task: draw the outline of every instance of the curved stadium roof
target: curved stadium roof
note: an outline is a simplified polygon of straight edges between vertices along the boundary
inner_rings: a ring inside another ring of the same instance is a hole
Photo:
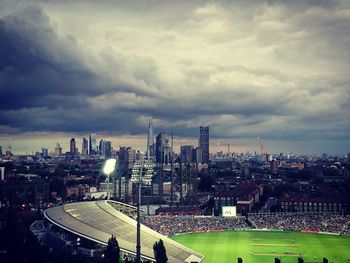
[[[109,239],[112,235],[116,236],[121,250],[132,254],[136,254],[136,228],[137,222],[131,218],[136,212],[136,208],[119,202],[102,200],[98,201],[72,203],[61,206],[48,209],[45,212],[45,217],[54,224],[70,232],[101,244],[106,245]],[[153,244],[160,239],[162,239],[166,248],[168,258],[170,263],[191,262],[201,262],[204,256],[166,237],[141,224],[141,253],[142,257],[150,260],[154,260],[153,249]]]

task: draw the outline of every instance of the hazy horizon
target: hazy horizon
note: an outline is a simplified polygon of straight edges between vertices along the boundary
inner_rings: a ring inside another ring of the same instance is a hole
[[[53,152],[56,145],[59,142],[64,152],[69,151],[69,139],[75,138],[79,152],[81,152],[82,142],[82,138],[85,137],[88,139],[89,134],[65,133],[49,133],[41,132],[39,133],[33,133],[29,134],[0,136],[0,145],[5,153],[9,145],[11,145],[13,154],[23,154],[41,151],[41,147],[48,148],[49,152]],[[343,151],[337,151],[342,145],[336,145],[332,148],[329,147],[330,143],[314,142],[311,143],[306,141],[303,142],[287,141],[265,140],[262,138],[264,153],[274,154],[283,153],[289,153],[315,155],[319,155],[323,153],[340,155],[344,155],[348,153],[346,146]],[[228,152],[228,144],[230,144],[230,152],[240,153],[255,152],[260,153],[260,146],[257,139],[243,140],[235,140],[215,138],[210,138],[210,152],[215,153],[219,151]],[[143,135],[136,135],[114,136],[106,134],[97,134],[97,144],[101,138],[111,140],[113,148],[117,149],[121,146],[129,146],[136,150],[146,152],[147,134]],[[180,137],[174,134],[174,151],[179,152],[181,145],[189,145],[198,146],[198,137]],[[313,143],[318,144],[318,148],[313,147]],[[304,148],[304,152],[299,150]]]

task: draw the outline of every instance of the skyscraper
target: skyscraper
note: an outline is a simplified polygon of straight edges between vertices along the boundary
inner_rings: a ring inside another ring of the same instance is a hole
[[[112,154],[112,146],[111,141],[107,141],[109,140],[105,141],[105,149],[104,154],[105,158],[111,158]]]
[[[163,163],[164,155],[164,150],[166,134],[164,133],[159,133],[156,137],[156,146],[155,151],[156,163]]]
[[[49,153],[48,155],[48,149],[46,148],[42,148],[42,157],[48,157]]]
[[[112,148],[111,141],[108,141],[104,139],[101,139],[99,145],[99,152],[102,156],[106,158],[110,158],[112,154]]]
[[[55,150],[55,155],[57,156],[61,156],[62,154],[62,148],[59,143],[57,143],[54,152]]]
[[[119,166],[121,171],[127,170],[132,168],[135,161],[135,157],[136,153],[131,147],[120,147],[118,154],[118,166]]]
[[[149,121],[148,136],[147,140],[147,144],[146,159],[149,160],[150,160],[154,159],[154,145],[153,130],[152,123],[153,122]]]
[[[202,154],[202,163],[208,164],[209,162],[209,126],[200,126],[199,145],[200,150],[201,148]]]
[[[77,150],[75,138],[71,138],[70,143],[70,154],[74,155],[75,154],[77,153]]]
[[[101,138],[99,145],[99,153],[104,156],[105,154],[105,152],[106,140],[102,139]]]
[[[202,163],[202,152],[201,148],[197,147],[193,149],[192,152],[192,161],[195,163]]]
[[[93,155],[97,153],[96,148],[96,135],[95,133],[91,133],[89,136],[89,155]]]
[[[82,145],[82,155],[88,155],[88,148],[89,150],[88,140],[84,137],[83,136]]]
[[[193,160],[193,155],[192,157],[194,147],[191,145],[185,145],[180,147],[180,158],[182,163],[191,163]]]

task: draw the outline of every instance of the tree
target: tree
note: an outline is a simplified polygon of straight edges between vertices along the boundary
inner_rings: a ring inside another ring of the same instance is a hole
[[[303,258],[299,257],[298,258],[298,263],[304,263],[304,262]]]
[[[164,263],[168,262],[168,259],[166,253],[166,249],[165,247],[162,239],[161,238],[158,242],[156,241],[153,246],[154,255],[155,257],[156,263]]]
[[[243,259],[240,257],[238,257],[237,260],[238,263],[243,263]]]
[[[108,241],[107,247],[104,253],[106,262],[111,263],[119,263],[120,255],[120,250],[118,242],[116,238],[112,234],[112,236]]]
[[[274,259],[275,263],[281,263],[281,260],[278,258],[276,258]]]
[[[45,246],[41,245],[38,239],[37,238],[31,231],[27,230],[25,238],[24,247],[23,249],[25,254],[26,262],[31,263],[31,262],[36,263],[45,262],[45,258],[47,253]]]
[[[323,263],[328,263],[328,259],[324,257],[323,259]]]

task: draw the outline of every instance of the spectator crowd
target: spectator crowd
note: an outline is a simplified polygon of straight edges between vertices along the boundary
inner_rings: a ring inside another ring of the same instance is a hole
[[[217,231],[221,231],[246,228],[250,228],[246,221],[244,217],[231,218],[217,217],[207,217],[201,216],[197,217],[191,216],[174,216],[170,217],[164,216],[146,216],[142,218],[142,223],[147,226],[156,231],[164,235],[173,235],[179,233],[202,232]]]
[[[273,229],[295,231],[318,232],[327,232],[345,235],[350,235],[350,215],[345,216],[333,214],[256,214],[254,215],[250,215],[248,220],[244,217],[227,218],[223,217],[205,216],[145,216],[141,219],[143,224],[160,233],[169,236],[181,233],[220,231],[239,229],[248,229],[252,228],[263,229]]]
[[[249,217],[255,227],[261,229],[265,228],[268,229],[275,229],[297,231],[325,232],[348,235],[349,234],[350,220],[350,215],[345,216],[334,214],[287,214],[283,215],[277,214],[273,215],[265,214],[263,215],[254,215]]]

